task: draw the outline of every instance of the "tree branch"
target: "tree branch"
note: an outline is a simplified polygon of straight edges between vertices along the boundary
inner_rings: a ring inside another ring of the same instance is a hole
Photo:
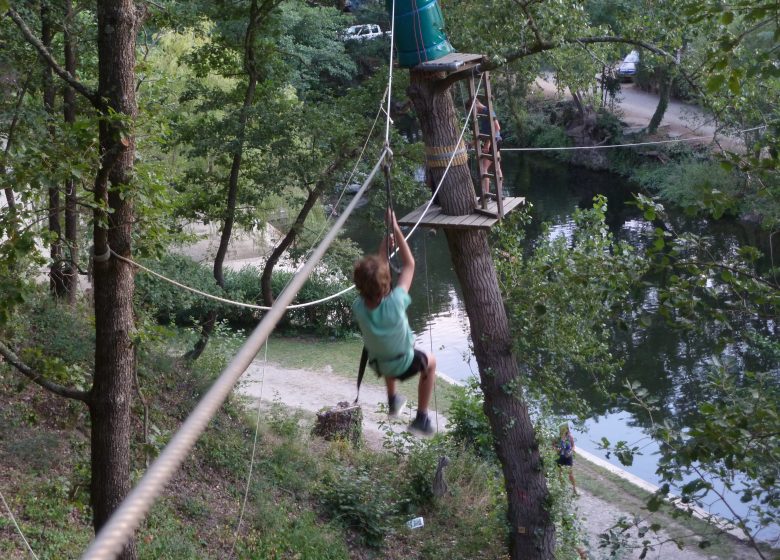
[[[62,397],[81,401],[87,403],[89,402],[89,393],[84,391],[73,389],[53,382],[46,379],[40,374],[34,371],[28,366],[22,362],[20,358],[4,343],[0,340],[0,354],[13,366],[20,372],[38,385],[55,394]]]
[[[51,54],[30,29],[18,13],[13,9],[9,9],[8,14],[20,30],[26,41],[33,46],[44,60],[60,78],[64,80],[69,86],[89,100],[92,105],[98,110],[102,112],[106,109],[106,105],[98,95],[97,92],[93,91],[79,81],[57,63]]]

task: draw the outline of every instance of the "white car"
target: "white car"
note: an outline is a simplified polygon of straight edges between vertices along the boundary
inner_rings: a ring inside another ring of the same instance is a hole
[[[617,71],[617,77],[625,79],[631,79],[637,74],[637,66],[640,60],[640,56],[638,51],[632,50],[619,65]]]
[[[361,24],[359,25],[355,25],[348,28],[342,33],[342,41],[358,41],[371,40],[382,37],[385,35],[378,24]]]

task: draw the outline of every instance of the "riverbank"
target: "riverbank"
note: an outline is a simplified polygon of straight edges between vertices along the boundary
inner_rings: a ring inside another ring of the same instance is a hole
[[[701,520],[685,516],[677,518],[670,507],[651,513],[644,506],[655,486],[579,449],[575,468],[580,494],[576,499],[577,516],[584,530],[586,547],[593,558],[599,558],[606,550],[598,548],[602,534],[607,533],[622,519],[629,520],[639,516],[644,526],[659,524],[659,533],[648,532],[647,539],[658,544],[647,558],[671,558],[686,560],[723,559],[746,560],[760,557],[750,547]],[[276,337],[268,343],[268,361],[255,360],[238,389],[256,403],[258,399],[266,408],[277,402],[303,413],[311,422],[319,409],[332,406],[341,401],[353,401],[355,394],[356,363],[361,347],[359,340],[326,340]],[[367,446],[382,451],[387,423],[382,405],[387,401],[383,384],[372,376],[367,376],[361,391],[360,401],[364,415],[363,431]],[[454,390],[439,378],[436,389],[439,431],[447,430],[447,412]],[[627,558],[640,558],[642,552],[641,539],[637,539],[628,548]],[[412,401],[417,387],[414,383],[401,384],[401,392]],[[409,409],[401,421],[390,426],[397,434],[411,419]],[[635,527],[620,534],[620,539],[637,533]],[[698,547],[704,542],[710,543],[705,550]],[[677,542],[684,545],[680,551]]]

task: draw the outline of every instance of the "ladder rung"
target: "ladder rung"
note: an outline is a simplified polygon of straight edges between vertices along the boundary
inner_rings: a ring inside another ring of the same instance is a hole
[[[490,134],[479,133],[479,137],[490,138],[492,138],[492,135]]]
[[[481,156],[483,158],[497,159],[499,155],[495,155],[491,153],[482,153]]]

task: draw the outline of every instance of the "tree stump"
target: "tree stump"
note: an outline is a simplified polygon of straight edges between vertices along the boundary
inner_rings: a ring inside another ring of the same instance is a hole
[[[362,421],[363,417],[361,405],[353,405],[347,402],[340,402],[337,406],[317,413],[316,422],[311,434],[325,438],[324,439],[331,441],[340,439],[350,441],[353,446],[358,446],[362,439]]]

